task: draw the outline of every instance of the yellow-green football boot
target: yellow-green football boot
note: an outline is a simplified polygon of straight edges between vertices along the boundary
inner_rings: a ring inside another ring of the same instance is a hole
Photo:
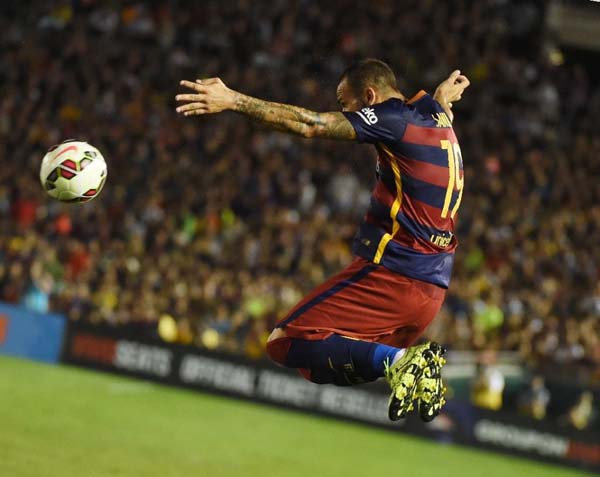
[[[432,355],[428,355],[428,364],[424,370],[417,384],[416,396],[418,404],[419,415],[424,422],[431,422],[440,412],[445,403],[445,395],[446,389],[443,384],[441,374],[441,369],[446,361],[443,357],[446,349],[436,343],[432,343],[430,350]]]
[[[434,364],[434,358],[435,354],[442,347],[436,343],[426,343],[424,344],[411,347],[406,349],[404,355],[397,361],[391,365],[387,361],[385,364],[385,377],[391,389],[388,412],[390,420],[395,421],[405,417],[410,411],[414,409],[413,401],[417,400],[418,385],[426,368]],[[425,395],[425,389],[423,391]]]

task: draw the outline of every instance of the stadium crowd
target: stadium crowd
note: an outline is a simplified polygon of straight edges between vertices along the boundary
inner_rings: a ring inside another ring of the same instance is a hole
[[[541,2],[500,0],[435,2],[431,0],[356,2],[285,1],[206,1],[197,7],[177,2],[59,2],[7,2],[0,18],[0,136],[4,159],[0,174],[0,300],[66,313],[70,318],[127,327],[141,334],[157,335],[159,321],[167,339],[261,356],[270,329],[308,290],[351,261],[350,243],[368,200],[374,169],[374,155],[367,146],[305,140],[267,131],[231,113],[199,119],[182,119],[173,113],[179,80],[215,76],[246,93],[319,110],[335,110],[335,83],[344,66],[359,56],[382,57],[398,70],[402,91],[410,96],[421,88],[430,90],[457,66],[473,81],[462,102],[455,105],[455,126],[465,160],[466,187],[458,220],[460,245],[446,304],[427,334],[454,349],[517,350],[528,363],[600,365],[600,249],[594,241],[600,234],[600,137],[593,132],[600,109],[600,95],[583,68],[565,62],[544,31]],[[99,198],[82,206],[70,206],[46,199],[37,177],[41,158],[47,147],[72,137],[88,140],[103,152],[110,167],[107,185]]]

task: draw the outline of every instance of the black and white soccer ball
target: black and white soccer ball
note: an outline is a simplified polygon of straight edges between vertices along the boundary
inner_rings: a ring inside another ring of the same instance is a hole
[[[74,140],[69,140],[50,148],[42,160],[40,172],[40,181],[45,190],[51,197],[64,202],[85,202],[97,197],[104,185],[107,177],[107,165],[104,158],[97,148],[85,142]]]

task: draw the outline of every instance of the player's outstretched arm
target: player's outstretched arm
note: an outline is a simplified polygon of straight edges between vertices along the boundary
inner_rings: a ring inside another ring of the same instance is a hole
[[[229,88],[218,78],[192,81],[183,81],[179,83],[195,92],[177,95],[176,100],[186,103],[177,107],[177,112],[186,116],[191,116],[216,113],[227,110],[239,112],[274,129],[306,137],[321,137],[335,139],[352,140],[356,138],[356,133],[351,124],[341,112],[333,112],[319,113],[296,106],[266,101],[242,94]]]
[[[466,76],[460,74],[460,70],[454,70],[448,78],[438,85],[434,94],[434,98],[442,107],[452,122],[453,119],[452,104],[460,100],[465,89],[469,86],[470,82]]]

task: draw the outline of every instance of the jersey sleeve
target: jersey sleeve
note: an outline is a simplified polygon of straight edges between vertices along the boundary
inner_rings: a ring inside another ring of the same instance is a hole
[[[392,143],[400,141],[403,137],[406,126],[406,120],[404,116],[404,111],[405,105],[401,102],[392,102],[386,101],[386,102],[363,108],[355,112],[344,112],[345,117],[350,121],[356,133],[358,142],[374,144],[377,143]]]

